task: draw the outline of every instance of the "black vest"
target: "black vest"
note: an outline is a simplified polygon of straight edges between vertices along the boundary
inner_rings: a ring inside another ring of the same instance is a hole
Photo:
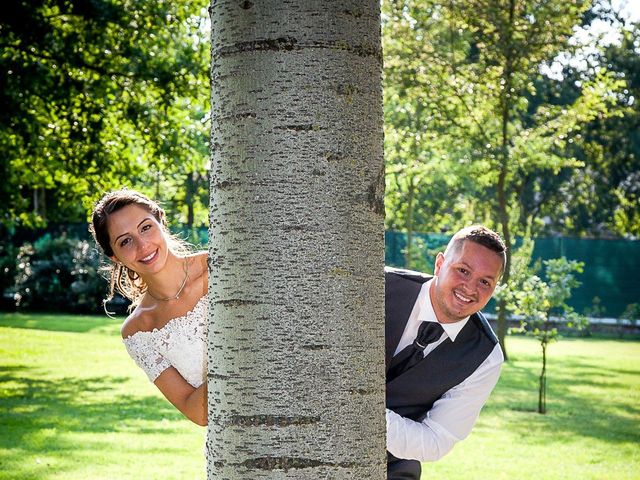
[[[417,421],[422,421],[434,404],[443,394],[469,377],[484,361],[494,349],[498,341],[484,316],[479,312],[472,316],[456,337],[455,343],[447,338],[414,367],[386,384],[386,407],[402,416]],[[414,305],[423,284],[432,277],[404,270],[386,269],[385,276],[385,332],[386,336],[385,355],[386,371],[401,338]],[[414,470],[417,463],[417,479],[420,473],[418,462],[410,461],[414,465],[410,468]],[[387,478],[414,478],[410,476],[393,476]],[[396,461],[391,456],[390,461]]]

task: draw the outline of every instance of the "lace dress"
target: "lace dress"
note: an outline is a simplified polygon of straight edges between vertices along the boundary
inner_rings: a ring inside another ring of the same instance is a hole
[[[150,331],[139,331],[124,339],[123,342],[129,354],[139,367],[147,374],[148,378],[152,382],[166,369],[172,366],[181,374],[188,383],[197,389],[205,380],[206,375],[207,331],[207,314],[208,310],[206,296],[202,296],[194,307],[183,316],[172,319],[161,328]]]

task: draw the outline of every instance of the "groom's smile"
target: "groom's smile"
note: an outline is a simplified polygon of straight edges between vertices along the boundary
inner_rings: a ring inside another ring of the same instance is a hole
[[[435,270],[435,279],[429,291],[437,318],[442,323],[451,323],[459,321],[482,309],[488,302],[492,295],[502,270],[502,258],[490,249],[474,242],[464,241],[460,247],[449,251],[446,255],[439,253],[436,259]]]

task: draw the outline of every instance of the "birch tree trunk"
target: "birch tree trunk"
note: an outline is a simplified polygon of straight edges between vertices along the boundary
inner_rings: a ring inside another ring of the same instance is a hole
[[[211,5],[212,31],[212,131],[208,375],[209,421],[207,445],[208,479],[385,479],[386,471],[384,399],[384,276],[383,178],[380,21],[378,1],[213,1]]]

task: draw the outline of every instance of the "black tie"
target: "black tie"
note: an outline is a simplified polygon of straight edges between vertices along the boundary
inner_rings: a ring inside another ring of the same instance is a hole
[[[444,331],[439,322],[433,322],[423,321],[418,329],[418,333],[413,343],[405,348],[392,358],[389,369],[387,373],[387,383],[414,366],[424,358],[424,350],[427,345],[439,339]]]

